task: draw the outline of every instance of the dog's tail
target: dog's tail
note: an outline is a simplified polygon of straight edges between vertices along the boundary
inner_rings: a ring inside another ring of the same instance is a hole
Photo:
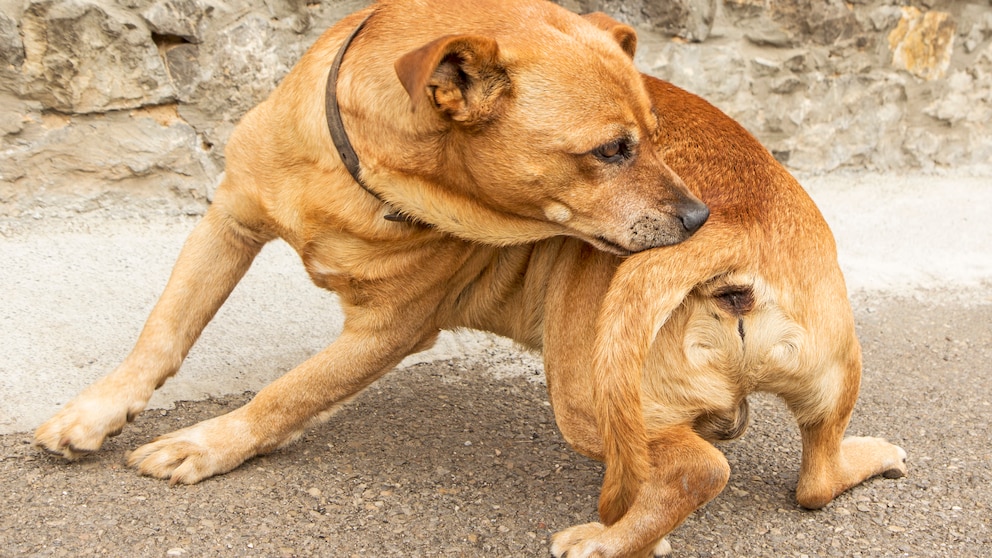
[[[647,480],[651,467],[648,436],[641,401],[643,366],[660,329],[696,286],[710,279],[735,270],[739,266],[741,254],[747,252],[740,238],[725,238],[719,228],[709,224],[694,237],[679,245],[653,249],[630,256],[618,267],[604,300],[598,319],[594,350],[595,410],[603,443],[606,469],[599,505],[600,520],[608,526],[623,516],[635,500],[641,483]]]

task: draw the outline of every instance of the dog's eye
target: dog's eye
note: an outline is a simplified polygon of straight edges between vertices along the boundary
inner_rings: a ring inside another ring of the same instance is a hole
[[[617,139],[602,145],[592,151],[591,154],[601,161],[608,163],[616,163],[621,162],[630,156],[630,147],[626,139]]]

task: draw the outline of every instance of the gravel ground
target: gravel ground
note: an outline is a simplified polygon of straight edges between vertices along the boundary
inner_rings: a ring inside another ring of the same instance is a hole
[[[77,463],[67,463],[34,450],[28,434],[0,435],[0,503],[0,556],[326,556],[331,557],[546,556],[551,534],[570,525],[594,520],[602,466],[572,452],[558,434],[542,385],[532,377],[488,374],[485,358],[471,358],[418,365],[386,376],[323,426],[312,429],[297,443],[198,485],[171,487],[124,467],[125,452],[160,434],[236,408],[251,394],[178,404],[173,410],[150,410],[100,452]],[[734,472],[726,490],[669,536],[677,557],[890,556],[987,557],[992,543],[992,427],[992,299],[987,288],[953,292],[920,292],[912,297],[858,297],[855,306],[866,356],[863,389],[850,434],[886,436],[909,451],[909,476],[899,480],[875,479],[846,493],[821,512],[802,511],[793,501],[800,449],[797,430],[781,402],[767,396],[752,397],[752,427],[743,439],[723,446]],[[506,361],[518,358],[510,352],[491,356]]]

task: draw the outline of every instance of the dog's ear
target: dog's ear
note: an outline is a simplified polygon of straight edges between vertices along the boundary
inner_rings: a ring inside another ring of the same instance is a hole
[[[595,12],[583,15],[585,19],[594,25],[610,33],[624,51],[633,59],[636,51],[637,41],[636,31],[631,27],[616,21],[609,16],[602,12]]]
[[[510,81],[504,65],[501,61],[498,45],[494,39],[471,35],[449,35],[437,39],[401,57],[394,65],[398,77],[411,98],[414,109],[427,102],[440,112],[455,121],[470,124],[482,123],[492,118],[498,110],[500,99],[509,91]]]

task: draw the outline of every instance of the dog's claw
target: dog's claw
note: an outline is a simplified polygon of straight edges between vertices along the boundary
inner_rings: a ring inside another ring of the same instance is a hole
[[[102,445],[107,435],[98,427],[84,422],[87,417],[71,409],[66,408],[54,417],[37,429],[34,436],[33,445],[49,454],[58,456],[71,461],[92,453],[98,450]]]
[[[67,440],[63,439],[56,447],[50,447],[43,443],[36,440],[34,446],[40,449],[49,455],[60,457],[70,461],[74,461],[96,452],[96,449],[81,448],[72,444]]]
[[[76,459],[79,456],[74,453],[66,446],[61,446],[57,448],[50,448],[36,442],[34,445],[49,455],[60,457],[70,460]]]

